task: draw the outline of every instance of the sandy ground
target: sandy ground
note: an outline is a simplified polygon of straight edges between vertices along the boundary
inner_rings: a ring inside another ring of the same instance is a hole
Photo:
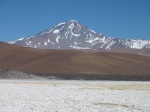
[[[134,82],[114,81],[57,81],[49,81],[21,80],[0,80],[0,112],[150,112],[150,82]]]

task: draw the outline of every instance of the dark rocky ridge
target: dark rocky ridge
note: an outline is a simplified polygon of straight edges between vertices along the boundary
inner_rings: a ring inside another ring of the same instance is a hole
[[[106,75],[91,74],[83,73],[36,73],[30,74],[15,70],[11,70],[7,69],[4,70],[0,69],[0,79],[23,79],[40,80],[110,80],[117,81],[115,80],[120,81],[150,81],[150,75],[110,75],[112,74]]]
[[[107,75],[105,74],[106,75],[99,74],[101,75],[96,74],[92,74],[80,73],[36,73],[38,74],[34,73],[36,75],[41,77],[45,77],[47,79],[53,79],[68,80],[104,80],[119,81],[150,81],[150,75],[113,75],[109,74]]]
[[[30,74],[24,73],[20,71],[13,70],[5,69],[6,70],[0,69],[0,78],[5,79],[27,79],[32,77],[34,75]]]

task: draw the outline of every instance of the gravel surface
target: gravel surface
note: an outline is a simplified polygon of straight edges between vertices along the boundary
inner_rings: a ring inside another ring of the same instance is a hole
[[[22,80],[0,80],[0,111],[3,112],[150,112],[150,82],[134,82],[128,81],[130,82],[118,81],[63,81],[59,80],[55,81],[50,81]]]

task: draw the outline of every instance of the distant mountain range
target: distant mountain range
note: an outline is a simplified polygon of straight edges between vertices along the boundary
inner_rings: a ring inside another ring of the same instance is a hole
[[[58,49],[62,50],[73,49],[83,49],[98,50],[102,49],[107,50],[113,50],[122,48],[137,49],[150,48],[150,40],[143,40],[137,39],[139,40],[131,39],[122,39],[109,37],[103,34],[97,33],[95,31],[91,30],[87,27],[84,25],[80,23],[75,20],[70,20],[70,21],[62,23],[43,31],[35,35],[28,37],[22,38],[12,41],[8,42],[11,44],[13,44],[25,47],[41,48],[46,49]]]

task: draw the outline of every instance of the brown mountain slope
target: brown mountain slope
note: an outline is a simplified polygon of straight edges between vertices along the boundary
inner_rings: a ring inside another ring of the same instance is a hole
[[[111,52],[124,53],[132,54],[136,54],[141,55],[150,56],[150,49],[148,48],[138,49],[124,48],[117,48],[119,49],[115,49],[111,50]]]
[[[72,50],[68,51],[50,50],[42,50],[38,49],[28,48],[19,47],[14,45],[10,45],[5,43],[0,43],[0,69],[14,69],[29,73],[47,73],[54,72],[75,73],[87,73],[91,74],[108,75],[150,75],[150,57],[138,55],[130,54],[117,53],[103,52],[84,52]]]

